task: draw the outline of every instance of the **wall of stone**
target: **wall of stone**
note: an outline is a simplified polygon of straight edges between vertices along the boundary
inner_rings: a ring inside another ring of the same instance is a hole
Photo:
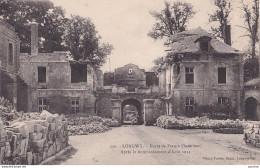
[[[123,86],[136,86],[134,87],[146,86],[146,75],[144,70],[138,68],[138,66],[133,64],[128,64],[123,67],[121,67],[116,69],[114,75],[115,73],[115,84]],[[130,75],[129,71],[131,68],[132,72]]]
[[[89,89],[89,88],[93,89],[94,72],[93,68],[89,65],[86,65],[87,69],[87,82],[73,83],[71,83],[71,68],[70,63],[67,59],[67,53],[65,52],[55,52],[53,53],[40,53],[36,56],[31,56],[27,54],[21,54],[20,57],[20,71],[22,79],[24,79],[27,84],[34,88],[38,88],[59,89],[67,89],[71,88],[84,89]],[[42,67],[42,66],[46,67],[46,83],[38,83],[38,67]]]
[[[0,121],[0,165],[6,165],[10,164],[13,165],[36,165],[48,158],[54,155],[63,149],[68,146],[68,133],[67,128],[68,124],[64,116],[54,115],[51,114],[46,111],[40,114],[41,120],[35,120],[27,121],[15,122],[11,125],[5,128]]]
[[[38,111],[38,98],[43,97],[48,98],[51,103],[53,97],[58,96],[65,97],[69,99],[74,98],[78,98],[80,102],[79,103],[79,108],[80,112],[87,113],[95,113],[95,106],[96,98],[92,90],[88,90],[82,89],[83,90],[77,89],[38,89],[36,90],[30,90],[29,92],[30,96],[29,94],[30,99],[28,103],[28,107],[29,111]],[[68,103],[67,99],[61,99],[61,100],[62,101],[55,105],[60,106],[61,110],[64,105],[64,103],[67,103],[66,107],[68,106],[70,107],[70,100]],[[54,111],[54,113],[61,113],[65,114],[70,112],[70,108],[68,108],[67,107],[66,111],[60,112],[62,111]]]
[[[1,19],[0,20],[0,70],[1,68],[0,75],[0,96],[4,97],[14,104],[15,108],[17,105],[17,75],[19,67],[19,62],[20,42],[19,37],[15,31],[14,27],[13,27]],[[9,59],[10,54],[9,45],[12,45],[13,57],[12,59]]]
[[[236,111],[238,117],[242,118],[243,104],[243,91],[242,93],[243,85],[243,66],[241,60],[241,55],[225,55],[199,54],[197,55],[191,55],[183,58],[182,62],[180,64],[180,72],[181,73],[177,74],[177,67],[174,65],[168,67],[166,75],[166,84],[168,84],[172,87],[170,89],[173,94],[173,101],[171,101],[173,110],[172,108],[173,113],[178,114],[183,114],[185,110],[185,97],[194,97],[195,102],[198,105],[215,105],[218,101],[218,97],[226,97],[231,99],[233,107],[237,107]],[[194,84],[189,84],[185,83],[185,67],[192,67],[194,74]],[[218,67],[226,67],[226,84],[218,84]]]
[[[255,147],[260,148],[260,122],[251,122],[253,123],[249,123],[245,126],[244,127],[244,139],[245,143]]]

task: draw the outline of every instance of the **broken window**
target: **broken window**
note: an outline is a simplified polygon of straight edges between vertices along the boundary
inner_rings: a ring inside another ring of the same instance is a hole
[[[43,97],[42,98],[38,98],[38,108],[39,112],[43,111],[44,110],[48,110],[48,105],[47,98]]]
[[[75,64],[71,65],[71,83],[87,82],[87,65],[81,64]]]
[[[226,68],[222,67],[218,68],[218,83],[221,84],[225,84],[226,82]]]
[[[10,65],[11,64],[12,66],[14,58],[13,44],[11,43],[9,43],[9,50],[8,48],[9,55],[8,60]]]
[[[192,116],[194,111],[194,97],[186,97],[185,107],[185,111],[188,116]]]
[[[227,97],[218,97],[218,104],[223,105],[227,104],[229,100]]]
[[[46,83],[46,67],[38,67],[38,83]]]
[[[200,43],[200,47],[201,51],[209,51],[209,42],[205,41],[201,41]]]
[[[76,114],[79,113],[79,102],[80,104],[79,98],[72,98],[71,101],[71,112],[72,114]]]
[[[186,67],[185,70],[185,80],[186,84],[193,84],[194,82],[194,75],[193,68],[189,67]]]

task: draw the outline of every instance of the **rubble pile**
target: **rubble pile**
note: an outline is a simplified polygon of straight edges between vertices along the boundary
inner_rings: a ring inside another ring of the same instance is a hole
[[[14,165],[34,165],[38,164],[42,161],[52,156],[68,146],[68,132],[67,130],[68,124],[64,116],[54,115],[46,111],[44,111],[40,114],[33,113],[29,114],[24,114],[20,119],[13,122],[8,126],[4,126],[2,122],[0,122],[0,164],[5,165],[11,164]]]
[[[80,116],[72,115],[67,115],[66,117],[68,120],[68,127],[69,135],[86,135],[90,133],[98,133],[105,132],[111,130],[110,126],[111,127],[115,127],[119,126],[119,122],[117,120],[108,118],[103,118],[98,116],[88,115],[78,115]]]
[[[157,123],[157,126],[168,129],[210,129],[229,128],[243,128],[243,122],[239,120],[215,120],[210,119],[206,117],[200,117],[190,118],[179,116],[181,117],[169,116],[160,116],[157,120],[156,125]]]
[[[255,147],[260,148],[260,122],[251,122],[247,123],[244,127],[244,140],[246,143],[247,144]]]

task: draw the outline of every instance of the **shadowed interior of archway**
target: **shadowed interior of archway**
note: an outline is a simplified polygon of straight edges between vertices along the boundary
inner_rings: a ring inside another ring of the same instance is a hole
[[[138,100],[134,99],[127,99],[122,102],[121,109],[121,117],[122,115],[121,121],[122,119],[122,124],[131,124],[131,122],[127,123],[128,122],[124,122],[126,114],[124,114],[124,111],[126,111],[126,109],[134,109],[132,110],[128,110],[129,115],[133,115],[130,113],[134,113],[135,109],[137,114],[137,122],[135,124],[139,125],[143,124],[143,118],[142,109],[142,105]]]
[[[257,105],[258,103],[256,99],[252,97],[250,97],[246,99],[245,104],[245,116],[246,120],[257,120]]]

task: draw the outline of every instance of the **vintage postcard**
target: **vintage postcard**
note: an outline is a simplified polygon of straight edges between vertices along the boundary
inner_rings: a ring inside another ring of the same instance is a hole
[[[0,164],[6,168],[12,165],[243,165],[258,167],[260,163],[260,135],[259,50],[259,0],[110,0],[0,0]]]

